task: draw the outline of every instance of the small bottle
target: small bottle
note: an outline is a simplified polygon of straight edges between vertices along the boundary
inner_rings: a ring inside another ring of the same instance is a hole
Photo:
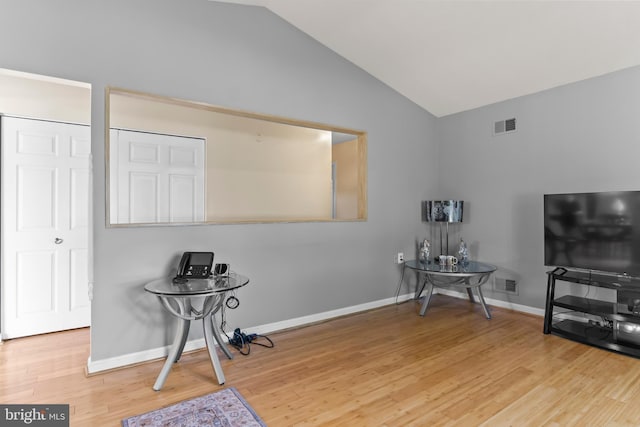
[[[459,263],[463,265],[467,265],[469,261],[469,253],[468,248],[466,244],[463,239],[460,239],[459,249],[458,247],[457,255]]]
[[[419,261],[423,263],[427,263],[429,262],[430,252],[430,244],[429,242],[426,238],[422,243],[419,249]]]

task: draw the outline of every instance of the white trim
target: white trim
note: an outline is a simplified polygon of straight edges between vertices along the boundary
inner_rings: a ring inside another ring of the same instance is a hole
[[[532,314],[544,317],[545,311],[542,309],[532,307],[514,303],[485,297],[485,301],[488,305],[495,306],[512,310],[525,313]],[[441,288],[435,289],[435,293],[451,296],[464,299],[468,298],[467,292],[459,292]]]
[[[50,76],[43,75],[19,71],[2,68],[0,68],[0,75],[12,77],[28,79],[50,83],[58,84],[76,87],[85,88],[91,89],[91,84],[83,82]]]
[[[249,328],[246,328],[252,333],[263,334],[306,325],[326,320],[360,312],[393,304],[397,301],[395,298],[389,298],[372,302],[325,312],[287,320]],[[413,298],[413,294],[407,294],[399,297],[397,302],[402,302]]]
[[[253,327],[246,328],[247,333],[265,334],[306,325],[338,317],[356,313],[402,302],[413,299],[414,294],[406,294],[399,296],[371,302],[310,315]],[[105,359],[93,362],[89,357],[87,364],[87,372],[91,374],[166,357],[170,349],[170,345],[162,347]],[[497,300],[484,298],[487,304],[510,309],[521,312],[544,316],[544,310]],[[184,351],[190,351],[205,348],[204,337],[186,343]],[[436,292],[459,298],[467,298],[466,294],[437,288]]]
[[[166,358],[168,354],[170,346],[165,346],[148,350],[123,355],[97,361],[92,361],[90,356],[88,359],[87,366],[87,374],[93,374],[99,372],[136,364],[162,358]],[[201,349],[205,347],[205,343],[204,338],[188,341],[185,345],[184,352]]]

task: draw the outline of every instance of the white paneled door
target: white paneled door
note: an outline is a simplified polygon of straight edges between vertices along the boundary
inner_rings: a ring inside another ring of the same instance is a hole
[[[187,223],[204,221],[205,203],[204,191],[205,163],[205,139],[116,129],[110,129],[110,223]]]
[[[88,236],[90,189],[90,126],[8,117],[1,118],[2,144],[2,234],[3,247],[2,316],[2,338],[13,338],[86,326],[90,326],[90,307],[88,283]]]

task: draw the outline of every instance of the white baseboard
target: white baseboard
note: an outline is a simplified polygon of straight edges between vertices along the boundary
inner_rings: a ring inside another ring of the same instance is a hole
[[[540,309],[532,307],[514,303],[485,297],[485,302],[489,305],[505,308],[515,311],[536,315],[544,317],[544,309]],[[468,296],[466,292],[460,292],[448,289],[438,288],[433,291],[436,293],[455,297],[464,299],[468,299]]]
[[[388,298],[381,300],[372,302],[343,308],[273,323],[252,327],[241,328],[246,333],[265,334],[290,328],[298,327],[324,320],[368,310],[392,304],[396,302],[396,298]],[[91,374],[157,359],[167,357],[171,345],[161,347],[105,359],[94,361],[89,357],[87,364],[87,372]],[[184,352],[205,348],[205,342],[203,338],[186,342]],[[413,295],[408,294],[399,296],[397,300],[399,302],[411,299]]]
[[[396,303],[396,298],[388,298],[372,302],[343,308],[315,314],[273,323],[247,328],[251,333],[265,334],[291,328],[298,327],[342,316],[360,312]],[[412,298],[414,294],[407,294],[398,296],[397,302],[403,302]]]
[[[246,333],[266,334],[286,329],[298,327],[342,316],[356,313],[412,299],[414,294],[405,294],[395,298],[390,298],[305,316],[252,327],[242,328]],[[165,357],[169,354],[170,345],[105,359],[94,361],[89,357],[87,365],[87,372],[91,374],[136,364]],[[485,298],[487,304],[510,309],[515,311],[544,316],[544,310],[503,301]],[[186,342],[184,352],[205,348],[204,338]],[[468,294],[444,289],[437,289],[436,292],[442,294],[466,299]]]
[[[166,358],[169,352],[170,345],[133,353],[126,354],[121,356],[94,361],[89,356],[87,364],[87,374],[93,374],[99,372],[136,364],[161,358]],[[203,338],[188,341],[185,345],[184,352],[200,349],[205,347],[205,342]]]

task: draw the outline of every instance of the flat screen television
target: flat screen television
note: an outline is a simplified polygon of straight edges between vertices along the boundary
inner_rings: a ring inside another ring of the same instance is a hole
[[[544,241],[545,245],[544,260],[546,266],[591,270],[620,275],[640,276],[640,191],[623,191],[619,192],[603,192],[560,194],[544,194]]]

